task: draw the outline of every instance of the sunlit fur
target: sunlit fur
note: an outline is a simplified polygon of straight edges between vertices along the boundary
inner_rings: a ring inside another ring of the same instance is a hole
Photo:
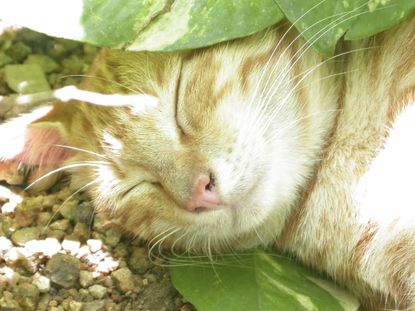
[[[336,57],[325,60],[285,25],[252,36],[189,52],[163,53],[142,53],[102,50],[81,87],[101,93],[144,93],[156,97],[159,104],[140,109],[101,107],[81,103],[57,104],[52,112],[34,124],[37,128],[54,129],[72,156],[62,164],[72,168],[74,186],[88,186],[90,195],[98,210],[106,214],[109,221],[124,230],[165,248],[206,254],[273,245],[292,254],[307,265],[327,273],[358,295],[366,308],[387,307],[415,307],[415,190],[414,181],[415,115],[413,107],[415,84],[415,19],[411,18],[398,27],[368,40],[344,44]],[[183,208],[190,197],[194,180],[201,173],[213,173],[216,188],[226,207],[216,211],[188,212]]]

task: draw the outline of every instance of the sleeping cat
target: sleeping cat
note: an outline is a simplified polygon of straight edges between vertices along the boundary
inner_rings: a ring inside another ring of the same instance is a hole
[[[415,16],[393,29],[367,40],[343,44],[337,56],[325,60],[291,29],[284,25],[244,38],[193,51],[166,53],[103,50],[94,61],[91,71],[79,87],[101,93],[141,93],[147,95],[133,107],[102,107],[79,102],[57,103],[52,107],[43,107],[0,126],[0,169],[4,175],[23,166],[32,167],[29,183],[55,168],[66,167],[72,174],[72,182],[77,188],[86,190],[100,212],[107,214],[110,221],[128,232],[165,247],[206,254],[226,252],[260,246],[274,246],[293,255],[308,266],[326,273],[355,293],[367,309],[390,307],[415,309],[415,138]],[[53,174],[36,185],[45,188],[53,183]]]

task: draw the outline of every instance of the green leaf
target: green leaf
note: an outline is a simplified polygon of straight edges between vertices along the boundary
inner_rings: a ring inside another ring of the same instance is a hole
[[[368,2],[367,14],[362,15],[355,21],[350,30],[346,33],[345,38],[347,40],[363,39],[385,30],[397,24],[407,17],[411,12],[415,10],[415,0],[372,0]]]
[[[102,46],[132,50],[172,51],[202,47],[219,42],[249,35],[279,22],[286,16],[309,42],[298,53],[312,46],[325,56],[333,56],[338,40],[345,34],[347,40],[361,39],[387,29],[398,23],[415,10],[415,0],[257,0],[253,1],[241,0],[226,1],[220,0],[73,0],[67,1],[45,0],[40,1],[26,0],[2,0],[0,4],[0,18],[9,22],[31,28],[49,35],[82,41]]]
[[[124,45],[128,42],[135,39],[137,35],[150,23],[152,19],[165,9],[166,1],[158,0],[126,1],[102,0],[83,0],[83,11],[81,19],[81,25],[84,30],[84,36],[81,40],[87,42],[110,47],[120,47]]]
[[[258,31],[278,22],[284,17],[276,4],[271,0],[248,1],[242,0],[227,1],[215,0],[179,0],[174,2],[169,12],[162,15],[143,32],[128,49],[135,50],[169,50],[186,49],[205,46],[232,38],[241,37]]]
[[[30,0],[2,0],[0,4],[0,19],[36,30],[53,36],[62,37],[114,48],[125,48],[129,50],[175,50],[195,48],[238,37],[242,37],[261,30],[279,21],[284,17],[276,4],[271,0],[258,0],[254,1],[238,0],[231,1],[213,0],[178,0],[174,1],[164,0],[81,0],[60,1],[50,0],[34,1]]]
[[[0,19],[36,30],[53,36],[82,41],[103,46],[116,48],[121,47],[127,42],[136,38],[137,34],[147,26],[151,19],[162,11],[166,5],[164,0],[122,1],[104,0],[73,0],[67,1],[45,0],[40,1],[24,0],[10,0],[0,2]]]
[[[367,0],[299,0],[295,1],[289,0],[276,0],[282,10],[286,16],[302,34],[319,52],[325,56],[330,56],[334,53],[337,42],[343,35],[361,13]]]
[[[329,56],[333,55],[338,41],[346,32],[346,40],[362,39],[366,38],[379,32],[387,29],[397,24],[409,15],[415,8],[415,0],[302,0],[275,0],[278,4],[285,15],[296,27],[308,41],[306,48],[311,44],[324,56]]]
[[[180,265],[174,266],[174,260],[172,260],[173,267],[170,269],[173,283],[182,295],[200,311],[233,310],[260,310],[264,311],[285,310],[325,310],[329,311],[344,310],[357,310],[359,306],[357,300],[344,291],[327,281],[285,258],[260,251],[256,251],[255,253],[218,257],[212,265],[208,259],[194,259],[192,265]]]

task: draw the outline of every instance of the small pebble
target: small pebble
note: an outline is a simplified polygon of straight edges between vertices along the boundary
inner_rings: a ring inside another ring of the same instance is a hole
[[[65,288],[75,287],[79,278],[80,270],[80,263],[78,259],[69,255],[59,253],[54,255],[53,255],[46,265],[46,271],[48,272],[50,280],[54,283],[61,286]]]
[[[112,291],[111,296],[112,301],[117,302],[117,303],[122,301],[122,296],[116,291]]]
[[[91,222],[93,215],[93,208],[90,203],[86,202],[82,202],[82,203],[75,206],[74,215],[74,221],[77,222],[83,223],[89,225]]]
[[[96,298],[97,299],[102,299],[106,295],[107,291],[106,287],[105,287],[101,285],[96,284],[89,287],[88,290],[92,297]]]
[[[113,281],[110,276],[106,275],[107,276],[101,276],[97,282],[102,285],[108,288],[112,288],[113,286]]]
[[[67,290],[68,297],[73,297],[71,298],[77,299],[78,295],[79,297],[78,292],[76,288],[72,288]]]
[[[105,233],[105,232],[107,229],[106,225],[107,221],[107,220],[103,214],[99,213],[95,215],[94,220],[93,228],[95,232]]]
[[[70,226],[70,221],[67,219],[63,219],[55,221],[49,225],[50,229],[56,230],[67,231]]]
[[[36,64],[40,66],[45,73],[49,73],[57,71],[59,68],[59,64],[50,57],[46,55],[40,54],[30,54],[27,59],[26,58],[25,64]]]
[[[24,248],[22,247],[12,247],[5,253],[3,259],[5,260],[7,264],[12,265],[17,265],[24,267],[29,267],[32,265],[31,258],[32,253]]]
[[[126,244],[124,243],[120,243],[114,248],[113,253],[115,257],[120,257],[124,258],[128,256],[129,252],[129,250]]]
[[[75,236],[66,236],[63,241],[62,244],[62,249],[71,254],[72,255],[76,255],[78,252],[80,248],[81,243],[77,239]]]
[[[37,217],[36,222],[38,226],[46,226],[52,218],[53,217],[51,213],[47,212],[41,212],[37,214]]]
[[[18,282],[19,282],[21,277],[19,273],[8,267],[6,267],[0,270],[1,271],[0,276],[2,276],[2,278],[0,281],[0,285],[3,285],[0,287],[3,287],[14,288]]]
[[[44,196],[42,202],[42,207],[45,208],[49,208],[53,207],[53,206],[57,200],[57,199],[56,195],[46,195],[48,196]]]
[[[104,259],[98,262],[96,269],[96,271],[105,274],[109,273],[119,267],[120,267],[120,265],[119,261],[116,260],[111,257],[105,257]]]
[[[148,258],[148,252],[146,249],[138,247],[134,248],[129,258],[128,265],[135,271],[142,274],[146,272],[152,266],[151,263]]]
[[[105,239],[105,235],[101,233],[97,232],[94,232],[93,230],[92,234],[92,238],[98,240],[104,241]]]
[[[1,227],[3,232],[6,237],[11,237],[11,235],[15,232],[17,228],[17,224],[11,221],[11,219],[7,218],[6,218],[2,220],[2,223],[0,223]]]
[[[35,285],[31,284],[20,284],[17,288],[16,292],[15,293],[15,298],[21,307],[22,306],[25,311],[34,311],[36,310],[40,295],[39,290]]]
[[[25,94],[35,93],[45,91],[49,91],[50,87],[42,70],[39,65],[31,64],[24,65],[7,65],[5,68],[5,73],[4,77],[6,82],[11,89],[18,93]]]
[[[16,231],[12,234],[11,239],[14,244],[19,246],[23,246],[29,241],[33,240],[37,240],[39,239],[41,234],[41,230],[37,227],[29,227],[27,228],[23,228]]]
[[[55,211],[56,210],[66,219],[70,220],[74,220],[75,209],[77,205],[77,202],[74,200],[68,200],[70,201],[66,201],[65,204],[58,204],[53,206],[53,210]]]
[[[122,268],[118,270],[117,270],[112,273],[112,278],[117,289],[124,293],[133,290],[135,285],[134,282],[133,274],[131,272],[128,268]]]
[[[4,236],[0,236],[0,253],[3,253],[9,250],[13,246],[11,241],[7,238]]]
[[[145,277],[150,281],[148,282],[153,283],[157,282],[157,279],[155,275],[153,274],[146,274]]]
[[[82,48],[82,44],[76,41],[58,38],[54,40],[56,44],[56,45],[60,45],[64,50],[65,54],[69,52],[75,52],[80,49]],[[76,53],[72,53],[74,54]]]
[[[50,282],[49,278],[46,277],[41,275],[36,275],[32,283],[37,287],[40,292],[41,293],[45,293],[49,292],[50,288]]]
[[[46,293],[47,294],[42,294],[40,297],[37,308],[38,310],[36,311],[47,311],[48,306],[51,299],[51,298],[50,294]]]
[[[106,302],[105,300],[96,300],[90,302],[84,303],[82,310],[83,311],[104,311]]]
[[[82,270],[80,272],[79,281],[80,285],[84,288],[86,288],[92,285],[94,280],[93,275],[91,272]]]
[[[81,311],[83,307],[83,303],[81,302],[75,301],[73,300],[69,302],[69,311]]]
[[[90,250],[88,246],[86,245],[82,245],[78,251],[76,255],[77,258],[83,258],[88,256],[89,254],[90,256]]]
[[[69,309],[69,305],[70,299],[67,298],[65,299],[61,302],[60,306],[62,306],[64,310],[68,310]]]
[[[16,62],[20,62],[24,60],[32,51],[32,48],[24,43],[22,42],[17,42],[11,46],[7,51],[7,54]]]
[[[2,205],[1,209],[1,213],[4,214],[10,214],[14,212],[16,208],[19,203],[18,201],[10,200]],[[7,180],[8,183],[11,180]]]
[[[76,225],[74,227],[72,234],[78,238],[81,242],[85,242],[89,237],[90,236],[90,232],[89,228],[86,224],[82,223],[76,223]]]
[[[105,307],[106,307],[105,311],[121,311],[121,309],[122,307],[113,302],[108,302],[110,303],[107,303]]]
[[[65,231],[60,230],[56,230],[48,229],[47,234],[48,238],[54,238],[59,241],[63,240],[64,236],[66,235]]]
[[[76,74],[81,74],[83,73],[84,65],[84,61],[81,59],[76,55],[71,55],[70,57],[66,58],[62,61],[63,68],[63,72],[65,73]]]
[[[105,236],[105,244],[111,246],[111,247],[115,247],[120,241],[121,237],[121,233],[113,230],[111,229],[110,229],[106,231]]]
[[[0,301],[1,311],[20,311],[22,310],[18,303],[14,298],[12,293],[8,291],[4,291],[2,297],[0,297]]]
[[[100,250],[101,250],[103,244],[101,240],[93,239],[89,239],[88,241],[87,239],[87,244],[92,252],[94,253]]]
[[[47,238],[44,240],[34,240],[30,241],[25,244],[25,249],[26,249],[33,253],[40,253],[46,256],[51,257],[57,253],[61,250],[61,245],[59,241],[55,238]]]
[[[39,213],[41,209],[39,205],[35,207],[31,204],[27,204],[26,201],[23,201],[22,204],[17,205],[15,209],[15,220],[20,226],[25,227],[30,227],[35,225],[34,223],[36,219],[37,214]]]
[[[92,301],[93,299],[89,293],[90,292],[86,289],[83,288],[79,289],[79,296],[81,301],[85,302]]]

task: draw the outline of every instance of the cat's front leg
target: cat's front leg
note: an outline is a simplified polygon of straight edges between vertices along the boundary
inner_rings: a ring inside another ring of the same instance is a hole
[[[402,109],[396,117],[393,125],[389,130],[384,144],[365,172],[359,179],[352,192],[353,201],[356,209],[356,220],[364,228],[360,233],[355,251],[355,255],[359,258],[359,277],[375,288],[385,293],[390,293],[399,305],[403,302],[415,310],[415,184],[414,180],[415,172],[415,141],[412,136],[415,131],[415,106],[411,104]]]
[[[362,239],[355,249],[354,255],[359,259],[356,271],[356,277],[361,280],[376,292],[383,296],[385,304],[395,308],[409,308],[409,310],[415,310],[415,230],[408,228],[401,228],[402,223],[397,222],[381,229],[372,226],[372,232],[363,233]]]
[[[415,105],[411,104],[400,110],[394,121],[385,133],[380,125],[378,134],[374,129],[359,132],[357,136],[352,132],[339,133],[333,142],[333,148],[329,150],[316,176],[293,217],[279,243],[282,248],[295,254],[304,263],[328,274],[341,284],[346,286],[359,297],[364,304],[364,310],[376,310],[388,308],[415,308],[415,141],[413,137],[415,130]]]

